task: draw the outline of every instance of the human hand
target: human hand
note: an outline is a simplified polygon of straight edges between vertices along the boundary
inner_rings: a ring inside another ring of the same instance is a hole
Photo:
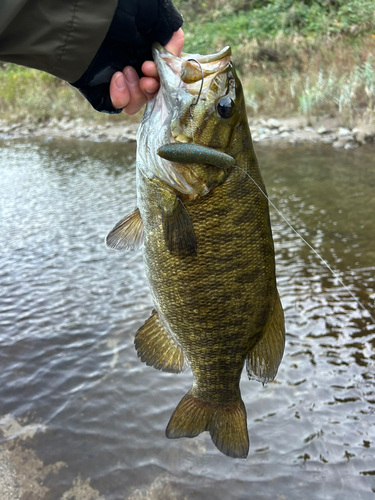
[[[145,61],[142,66],[142,72],[146,75],[140,79],[134,68],[130,66],[126,66],[122,72],[116,72],[112,77],[109,90],[112,103],[115,109],[122,109],[127,115],[132,115],[138,112],[148,100],[152,98],[158,90],[160,85],[156,66],[153,61]],[[180,56],[184,43],[184,33],[181,28],[174,33],[171,39],[165,47],[168,51],[177,56]]]

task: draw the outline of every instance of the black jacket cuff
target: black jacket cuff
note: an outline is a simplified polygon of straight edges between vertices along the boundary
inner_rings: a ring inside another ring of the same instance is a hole
[[[144,61],[152,59],[151,45],[156,41],[164,45],[170,40],[174,32],[178,30],[183,24],[183,19],[170,0],[120,0],[106,37],[90,65],[80,79],[71,84],[78,89],[96,110],[104,112],[115,113],[122,112],[113,107],[109,94],[109,85],[114,72],[122,71],[125,66],[133,66],[140,77],[142,76],[141,67]]]

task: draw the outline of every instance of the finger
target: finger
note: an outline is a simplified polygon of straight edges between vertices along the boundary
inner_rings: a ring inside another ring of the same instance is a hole
[[[129,104],[130,98],[130,94],[128,88],[128,86],[123,73],[121,72],[116,72],[112,77],[110,84],[109,91],[111,100],[114,108],[119,109],[123,108]]]
[[[144,75],[148,77],[157,78],[158,78],[158,72],[155,63],[152,61],[145,61],[142,66],[141,69]]]
[[[142,77],[140,80],[140,88],[145,95],[148,100],[151,99],[158,90],[160,86],[159,80],[158,80],[154,78],[146,77]]]
[[[166,44],[165,48],[171,53],[177,56],[180,56],[184,43],[184,33],[181,28],[174,33],[170,41]],[[142,66],[142,71],[144,75],[150,77],[154,78],[158,78],[158,74],[156,66],[153,61],[145,61]]]
[[[181,28],[175,32],[174,33],[171,39],[165,46],[166,50],[168,50],[168,51],[176,56],[180,56],[184,43],[184,33],[182,29]]]
[[[130,95],[130,100],[126,107],[124,107],[124,112],[129,115],[137,113],[147,101],[147,99],[145,95],[142,91],[140,87],[139,78],[134,68],[130,66],[126,66],[124,70],[124,74],[127,85]]]

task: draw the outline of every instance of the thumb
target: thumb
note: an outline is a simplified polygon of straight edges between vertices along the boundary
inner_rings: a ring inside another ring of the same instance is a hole
[[[184,33],[182,29],[181,28],[175,32],[174,33],[171,39],[165,46],[166,50],[168,50],[168,51],[176,56],[180,56],[184,43]]]

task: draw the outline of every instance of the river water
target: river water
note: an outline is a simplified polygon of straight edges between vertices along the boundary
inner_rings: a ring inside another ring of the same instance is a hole
[[[233,460],[219,453],[206,433],[194,439],[168,440],[164,434],[170,415],[192,383],[191,371],[176,375],[156,371],[138,360],[133,344],[134,334],[153,309],[140,251],[124,253],[107,250],[103,242],[106,232],[135,205],[134,146],[57,140],[5,141],[0,143],[0,444],[10,474],[1,497],[12,487],[23,500],[142,500],[151,499],[318,500],[322,499],[375,500],[375,326],[366,311],[271,208],[277,259],[278,284],[286,318],[287,336],[286,351],[275,382],[263,386],[242,376],[241,389],[247,411],[251,446],[248,460]],[[363,147],[350,152],[336,151],[330,146],[256,147],[270,198],[297,229],[337,271],[352,292],[375,317],[375,149]],[[5,473],[5,463],[0,463],[0,479]]]

